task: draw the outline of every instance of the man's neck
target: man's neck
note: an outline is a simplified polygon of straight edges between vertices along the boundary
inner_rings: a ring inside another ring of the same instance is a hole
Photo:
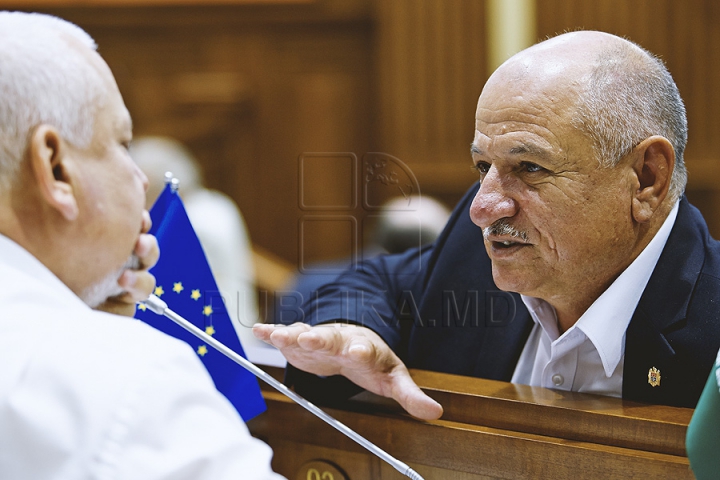
[[[559,296],[545,300],[555,309],[558,323],[558,329],[561,335],[574,325],[590,307],[640,255],[654,239],[665,223],[674,206],[677,202],[665,202],[658,210],[654,216],[654,220],[637,226],[636,241],[625,262],[621,263],[615,274],[603,282],[598,283],[593,287],[585,289],[585,295],[580,295],[577,290],[568,295]],[[666,242],[672,225],[668,225],[663,234],[662,245]],[[653,269],[657,260],[655,259],[653,265]]]

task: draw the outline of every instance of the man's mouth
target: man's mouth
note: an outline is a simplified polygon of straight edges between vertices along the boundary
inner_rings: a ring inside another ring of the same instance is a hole
[[[493,241],[492,243],[495,248],[501,248],[505,249],[521,245],[525,245],[525,244],[508,240],[503,240],[505,241]]]
[[[491,240],[490,243],[492,249],[497,252],[500,251],[510,251],[515,249],[519,249],[523,247],[529,246],[530,244],[520,241],[516,241],[509,239],[503,240]]]

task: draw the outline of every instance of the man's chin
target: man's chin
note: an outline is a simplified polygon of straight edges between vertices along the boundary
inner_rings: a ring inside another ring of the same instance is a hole
[[[109,298],[123,293],[123,289],[119,286],[118,281],[119,276],[122,272],[116,272],[86,289],[79,297],[91,308],[95,308],[104,303]]]
[[[91,308],[95,308],[104,303],[109,298],[123,294],[124,290],[119,286],[118,281],[123,272],[128,269],[139,269],[140,260],[133,254],[128,258],[123,266],[89,287],[80,295],[81,300]]]
[[[504,291],[517,293],[532,296],[528,291],[531,290],[526,276],[514,274],[509,274],[509,272],[502,271],[498,271],[493,267],[493,280],[498,289]]]

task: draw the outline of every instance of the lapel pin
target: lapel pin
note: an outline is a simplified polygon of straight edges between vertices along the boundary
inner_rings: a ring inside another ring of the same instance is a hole
[[[653,387],[659,386],[660,384],[661,377],[660,372],[657,368],[653,367],[649,369],[648,376],[648,383]]]

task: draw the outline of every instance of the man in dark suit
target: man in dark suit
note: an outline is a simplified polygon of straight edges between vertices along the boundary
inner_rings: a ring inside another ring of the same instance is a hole
[[[682,197],[687,178],[683,157],[687,136],[686,112],[676,86],[661,61],[629,41],[602,32],[573,32],[550,39],[513,56],[490,77],[478,101],[472,157],[481,180],[458,205],[444,233],[432,247],[367,262],[359,272],[346,274],[323,291],[319,301],[307,306],[307,323],[287,327],[257,326],[256,335],[280,347],[292,365],[319,378],[293,369],[288,378],[303,394],[333,399],[352,393],[343,376],[361,387],[396,399],[408,411],[419,418],[437,418],[443,409],[417,389],[405,366],[664,404],[694,407],[720,344],[720,244],[710,238],[701,214]]]

